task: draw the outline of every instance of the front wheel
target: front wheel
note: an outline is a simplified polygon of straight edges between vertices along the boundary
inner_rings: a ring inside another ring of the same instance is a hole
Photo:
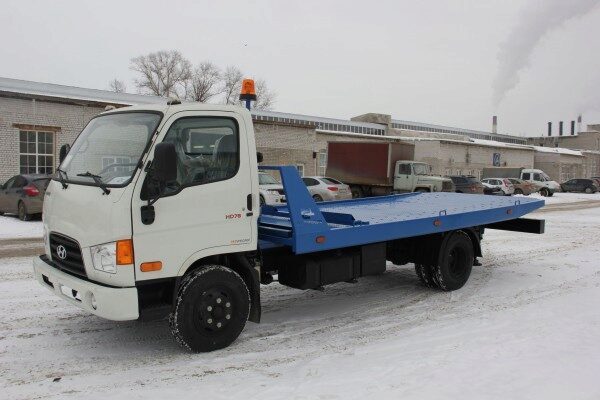
[[[28,221],[31,219],[31,215],[28,212],[25,204],[21,201],[18,205],[18,216],[20,220],[24,221]]]
[[[211,265],[202,267],[189,273],[183,280],[176,300],[174,309],[170,316],[169,321],[171,332],[180,345],[194,352],[207,352],[225,348],[235,341],[244,328],[249,315],[250,305],[250,297],[248,289],[243,279],[234,271],[221,265]]]
[[[593,189],[589,187],[586,187],[585,189],[585,193],[588,194],[589,194],[593,193]]]
[[[523,195],[523,191],[520,189],[515,189],[514,194],[517,195]]]
[[[550,197],[551,195],[548,189],[547,188],[543,188],[540,190],[540,194],[544,197]]]

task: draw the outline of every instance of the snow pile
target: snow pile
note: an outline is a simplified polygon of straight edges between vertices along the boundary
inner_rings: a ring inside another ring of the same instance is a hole
[[[29,238],[42,238],[43,230],[42,221],[38,220],[28,221],[22,221],[13,216],[0,216],[0,239]]]

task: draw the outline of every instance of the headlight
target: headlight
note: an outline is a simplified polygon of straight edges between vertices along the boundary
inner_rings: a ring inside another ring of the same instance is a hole
[[[109,243],[90,247],[94,269],[105,272],[113,274],[117,273],[116,256],[116,242]]]

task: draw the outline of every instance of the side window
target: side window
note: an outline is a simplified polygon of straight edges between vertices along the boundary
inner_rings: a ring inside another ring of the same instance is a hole
[[[22,188],[26,186],[27,184],[27,180],[24,178],[20,176],[17,176],[13,184],[13,188]]]
[[[542,179],[539,173],[534,173],[533,176],[533,180],[536,181],[542,181]]]
[[[166,135],[164,141],[174,143],[177,155],[177,180],[169,184],[169,191],[175,191],[182,187],[212,183],[229,179],[236,175],[239,167],[239,134],[237,124],[233,119],[213,117],[184,117],[173,123]]]
[[[302,178],[302,179],[306,186],[314,186],[318,185],[318,183],[315,179],[309,178]]]
[[[530,180],[531,178],[531,174],[529,173],[522,173],[522,179],[525,180]]]
[[[3,189],[10,189],[13,185],[16,179],[16,177],[14,177],[10,179],[3,185]]]
[[[398,173],[401,175],[411,175],[411,168],[410,164],[399,164],[399,169]]]

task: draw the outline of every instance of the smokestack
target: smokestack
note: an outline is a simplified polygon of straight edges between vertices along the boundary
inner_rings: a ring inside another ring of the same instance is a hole
[[[494,115],[493,117],[492,124],[492,133],[495,134],[497,133],[497,116]]]
[[[563,121],[559,121],[559,136],[562,136],[563,134]]]
[[[575,135],[575,120],[572,120],[571,123],[571,134],[572,136]]]
[[[548,135],[549,137],[552,136],[552,122],[548,122]]]

